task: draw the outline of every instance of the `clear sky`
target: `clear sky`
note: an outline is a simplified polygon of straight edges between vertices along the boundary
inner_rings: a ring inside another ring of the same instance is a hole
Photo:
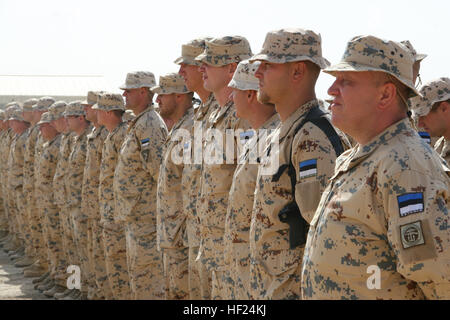
[[[267,31],[289,27],[299,27],[321,33],[323,54],[333,64],[339,60],[349,39],[357,35],[370,34],[386,39],[399,41],[409,39],[419,53],[425,53],[429,55],[422,63],[421,75],[424,82],[443,76],[450,76],[450,26],[449,22],[450,0],[388,0],[366,1],[343,0],[339,1],[267,0],[252,1],[180,0],[121,0],[39,0],[0,0],[0,74],[53,75],[103,75],[109,88],[91,88],[120,92],[117,87],[124,81],[127,72],[141,70],[152,71],[157,78],[161,75],[179,70],[173,62],[180,54],[182,44],[194,38],[208,36],[242,35],[248,39],[254,53],[260,51]],[[327,97],[326,91],[334,78],[323,73],[318,80],[317,96],[323,98]]]

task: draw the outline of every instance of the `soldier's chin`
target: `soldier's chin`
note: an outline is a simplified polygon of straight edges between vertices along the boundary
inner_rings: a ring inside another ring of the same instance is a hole
[[[267,104],[272,103],[271,100],[271,98],[266,94],[260,91],[258,91],[257,94],[257,98],[258,102],[260,102],[262,104]]]

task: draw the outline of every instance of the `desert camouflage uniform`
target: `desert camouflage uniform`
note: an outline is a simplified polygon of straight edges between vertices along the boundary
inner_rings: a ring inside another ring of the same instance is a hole
[[[304,244],[291,250],[289,240],[289,225],[280,221],[278,214],[290,202],[295,201],[303,218],[309,223],[319,202],[320,197],[334,171],[334,166],[337,155],[330,140],[320,128],[311,122],[307,121],[294,136],[295,129],[303,121],[310,110],[321,107],[321,101],[314,99],[298,107],[275,131],[270,139],[270,145],[264,152],[265,157],[279,160],[277,174],[267,174],[274,165],[271,161],[265,161],[259,166],[255,194],[255,199],[250,230],[250,248],[251,254],[250,281],[251,295],[253,299],[301,299],[300,280],[301,266]],[[267,34],[262,51],[249,60],[260,60],[275,63],[285,63],[299,61],[310,61],[322,69],[329,65],[328,61],[321,56],[321,36],[310,30],[296,29],[281,29]],[[292,190],[291,179],[286,169],[291,164],[295,170],[296,181],[295,190]],[[344,149],[349,147],[348,139],[342,137]],[[280,148],[272,150],[278,141]],[[279,176],[279,181],[273,180],[274,176]]]
[[[157,250],[156,235],[156,191],[158,175],[163,153],[164,143],[167,136],[167,129],[161,117],[154,109],[152,104],[135,118],[130,124],[127,135],[120,150],[119,158],[113,181],[116,217],[117,221],[125,224],[127,251],[127,263],[129,270],[132,298],[137,299],[164,299],[165,283],[163,272],[162,254]]]
[[[0,232],[8,232],[9,227],[8,218],[5,199],[6,197],[4,191],[4,185],[3,180],[4,174],[6,163],[4,159],[5,151],[4,152],[5,145],[8,135],[8,130],[2,130],[0,133],[0,181],[1,185],[0,190]],[[0,112],[0,117],[6,122],[4,112]]]
[[[163,253],[165,276],[167,280],[166,291],[166,299],[173,300],[180,300],[189,299],[189,279],[188,274],[189,254],[189,248],[183,243],[183,237],[186,231],[186,215],[183,209],[183,199],[181,191],[182,175],[184,165],[184,161],[178,164],[173,163],[172,153],[177,154],[183,160],[184,147],[187,142],[176,136],[178,129],[189,132],[193,125],[193,119],[194,111],[191,107],[172,129],[167,138],[164,156],[159,175],[157,194],[158,226],[158,244]]]
[[[2,142],[2,155],[1,153],[2,159],[2,192],[4,200],[5,217],[8,221],[8,225],[9,231],[11,235],[15,235],[15,227],[13,214],[10,205],[10,190],[8,186],[9,185],[8,174],[8,162],[10,151],[11,144],[15,134],[11,128],[8,128],[4,136],[4,140]]]
[[[113,131],[109,133],[104,142],[103,146],[99,180],[99,195],[100,217],[100,223],[103,229],[104,248],[106,264],[106,270],[110,286],[115,300],[127,300],[131,298],[130,281],[127,264],[125,231],[123,223],[115,222],[114,217],[114,192],[113,187],[114,171],[117,164],[119,152],[127,132],[128,124],[122,121]]]
[[[434,147],[434,148],[444,160],[446,160],[447,163],[450,167],[450,141],[447,140],[443,137],[441,137],[436,143]]]
[[[448,299],[450,290],[449,237],[447,222],[450,183],[449,172],[429,146],[412,129],[408,120],[404,119],[392,125],[365,145],[350,149],[337,160],[336,171],[323,195],[310,229],[303,264],[302,279],[303,297],[307,299],[435,299]],[[381,270],[380,289],[368,289],[369,267],[376,266]],[[407,199],[415,201],[417,208],[413,210],[408,207]]]
[[[182,185],[183,209],[186,215],[186,219],[185,246],[189,246],[189,285],[190,299],[199,299],[208,300],[211,296],[211,275],[200,261],[196,261],[200,244],[200,224],[199,217],[197,213],[196,203],[200,192],[200,179],[201,175],[203,158],[197,160],[192,155],[191,163],[184,166],[182,174]],[[220,108],[212,93],[211,93],[207,100],[199,106],[194,115],[194,124],[191,128],[190,133],[193,138],[190,143],[192,154],[195,154],[194,148],[198,146],[197,154],[203,155],[201,151],[204,139],[206,127],[206,123],[213,111]],[[195,134],[197,130],[202,131],[202,136],[197,138]]]
[[[250,157],[250,150],[246,150],[240,159],[233,176],[231,187],[229,193],[229,198],[225,226],[224,242],[225,252],[224,251],[227,278],[224,284],[226,295],[226,299],[246,300],[251,299],[250,292],[250,280],[249,276],[250,270],[250,255],[249,234],[258,169],[258,164],[251,161],[258,156]],[[279,115],[274,113],[256,132],[253,129],[254,134],[258,134],[259,130],[268,130],[268,134],[278,126],[280,122]]]
[[[58,285],[65,286],[66,272],[66,265],[60,262],[64,262],[64,254],[62,242],[62,229],[60,224],[59,209],[56,205],[53,190],[53,180],[56,169],[61,140],[61,135],[57,135],[53,140],[44,142],[42,148],[42,152],[39,158],[36,158],[37,163],[35,175],[36,181],[36,194],[39,200],[36,204],[40,213],[41,219],[41,223],[44,227],[45,233],[48,250],[47,254],[49,258],[51,275]]]
[[[68,160],[68,168],[66,180],[66,189],[68,193],[67,204],[73,226],[73,236],[79,260],[78,264],[81,269],[81,290],[85,293],[87,293],[89,276],[88,245],[88,241],[87,236],[89,231],[88,216],[88,212],[83,212],[81,208],[82,200],[82,190],[83,174],[85,165],[87,145],[87,135],[93,129],[89,126],[81,135],[75,137],[73,143],[73,147]]]
[[[108,133],[106,127],[100,126],[99,128],[93,127],[91,132],[87,136],[87,146],[86,159],[83,177],[82,198],[81,207],[83,212],[87,214],[89,227],[88,230],[88,250],[90,271],[89,279],[90,287],[95,290],[100,297],[104,296],[107,299],[112,299],[112,294],[106,274],[106,268],[104,254],[104,248],[102,236],[102,231],[99,225],[100,218],[99,203],[99,179],[102,150],[104,141]]]
[[[67,204],[67,200],[69,196],[66,182],[69,172],[69,159],[70,153],[73,147],[73,141],[76,135],[72,132],[61,134],[61,138],[60,147],[58,155],[58,160],[53,181],[54,198],[56,203],[59,208],[61,228],[62,232],[62,240],[64,251],[64,256],[66,267],[77,264],[79,259],[76,250],[75,241],[73,237],[73,224],[70,215],[69,208]]]

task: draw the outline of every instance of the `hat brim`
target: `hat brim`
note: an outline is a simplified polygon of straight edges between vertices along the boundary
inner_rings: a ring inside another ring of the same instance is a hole
[[[196,61],[194,58],[186,57],[179,57],[173,62],[178,65],[179,65],[183,63],[185,64],[199,66],[201,65],[201,63],[200,61]]]
[[[145,84],[141,85],[136,85],[128,86],[125,84],[121,86],[118,88],[122,90],[133,89],[137,89],[146,87],[147,88],[151,89],[154,85],[149,85]]]
[[[416,58],[415,61],[418,62],[422,61],[424,59],[429,55],[426,54],[417,54],[415,58]]]
[[[233,79],[229,82],[228,87],[233,88],[240,90],[251,90],[258,91],[259,87],[259,83],[257,83],[257,84],[244,81],[240,81],[235,79]]]
[[[394,77],[403,84],[410,89],[410,97],[421,96],[417,89],[415,87],[413,83],[402,77],[400,77],[394,73],[383,69],[356,63],[351,63],[343,61],[338,63],[327,68],[322,71],[329,74],[334,75],[335,72],[365,72],[369,71],[378,72],[383,72],[389,74]]]
[[[266,53],[261,53],[253,56],[249,59],[250,63],[257,61],[266,61],[272,63],[284,64],[284,63],[304,61],[308,61],[312,62],[317,65],[320,69],[324,69],[330,66],[330,62],[326,59],[322,57],[318,57],[314,58],[308,56],[298,55],[300,56],[278,55],[279,56],[264,54]]]

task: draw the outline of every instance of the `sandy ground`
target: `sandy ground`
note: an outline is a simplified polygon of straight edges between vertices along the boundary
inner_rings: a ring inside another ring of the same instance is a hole
[[[9,258],[2,248],[0,248],[0,300],[49,300],[49,298],[33,288],[32,280],[35,278],[24,278],[23,272],[23,268],[19,268],[15,267],[13,262]]]

